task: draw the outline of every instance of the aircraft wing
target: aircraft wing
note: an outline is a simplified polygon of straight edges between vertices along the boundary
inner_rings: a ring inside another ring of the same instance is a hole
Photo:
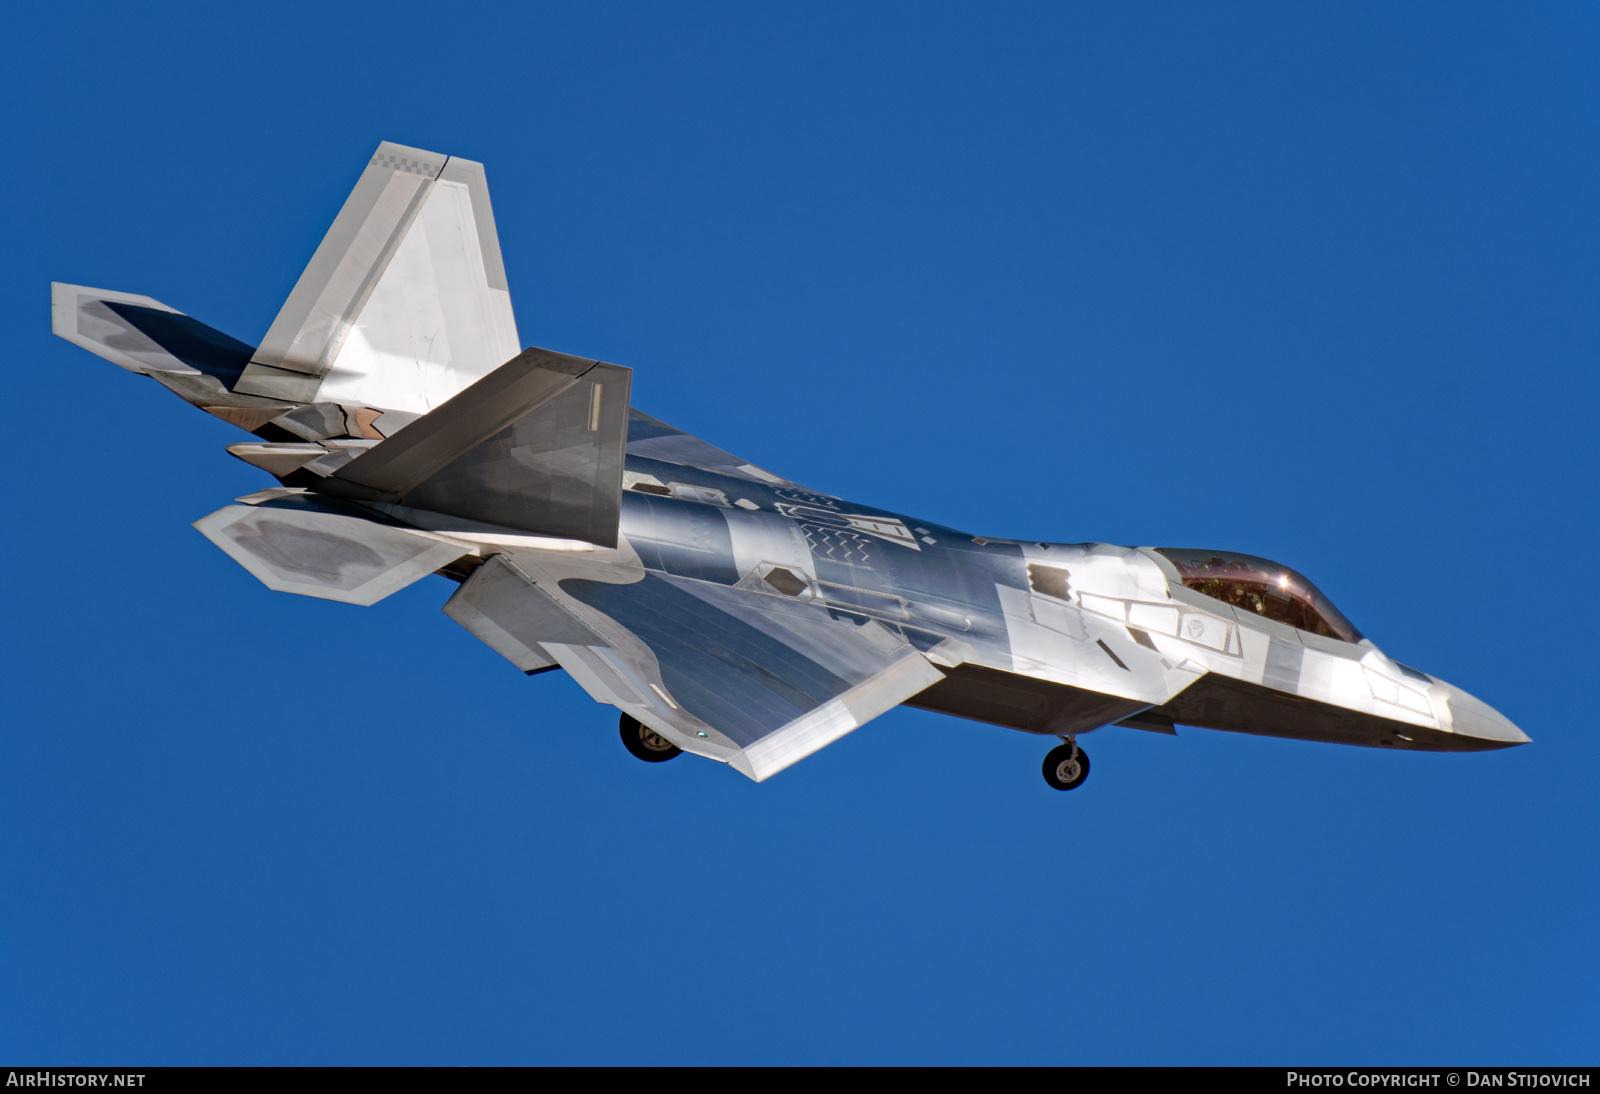
[[[529,673],[560,665],[597,701],[615,705],[683,749],[726,762],[759,782],[943,679],[941,672],[890,627],[833,612],[826,605],[630,568],[623,572],[635,580],[619,582],[615,551],[608,563],[577,552],[516,551],[492,557],[451,597],[446,613]]]

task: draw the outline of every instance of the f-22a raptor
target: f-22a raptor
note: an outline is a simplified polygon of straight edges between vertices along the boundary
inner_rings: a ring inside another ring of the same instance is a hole
[[[1078,736],[1111,725],[1166,734],[1184,726],[1403,750],[1494,750],[1529,740],[1511,721],[1466,692],[1387,657],[1295,570],[1254,556],[1221,550],[1029,542],[979,535],[811,490],[631,408],[629,368],[520,345],[483,170],[477,162],[382,143],[259,346],[248,346],[147,296],[54,284],[53,331],[254,435],[227,451],[278,480],[195,523],[205,536],[272,589],[366,606],[434,572],[459,583],[442,610],[526,674],[564,669],[598,702],[618,707],[624,745],[650,762],[691,751],[762,781],[901,703],[1062,741],[1044,758],[1044,779],[1059,791],[1081,785],[1090,767]]]

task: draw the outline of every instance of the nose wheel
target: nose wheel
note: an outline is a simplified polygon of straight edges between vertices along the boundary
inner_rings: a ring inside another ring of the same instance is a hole
[[[662,762],[678,756],[682,750],[632,717],[624,713],[620,719],[620,731],[622,742],[632,755],[647,762]]]
[[[1044,779],[1052,788],[1062,791],[1071,790],[1081,785],[1087,778],[1090,767],[1088,755],[1070,739],[1068,742],[1052,750],[1045,758],[1042,769]]]

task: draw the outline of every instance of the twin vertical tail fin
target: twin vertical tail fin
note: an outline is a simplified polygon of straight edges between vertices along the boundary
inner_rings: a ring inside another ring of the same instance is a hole
[[[234,388],[242,393],[300,403],[323,402],[421,414],[430,411],[517,354],[520,348],[483,167],[478,163],[384,142],[378,149]]]
[[[65,284],[52,286],[53,329],[57,334],[131,371],[151,375],[189,401],[255,432],[278,414],[297,407],[320,406],[322,411],[302,413],[269,439],[352,437],[378,440],[446,401],[516,355],[520,347],[482,164],[385,142],[379,146],[258,348],[251,347],[146,296]]]
[[[393,504],[543,536],[584,541],[606,547],[616,547],[628,426],[631,369],[539,349],[529,349],[387,440],[338,467],[314,486],[320,492],[358,500]]]
[[[473,552],[484,531],[502,530],[616,547],[627,427],[630,369],[541,350],[528,350],[388,439],[339,464],[311,472],[312,492],[267,491],[247,505],[231,505],[195,523],[204,535],[272,589],[362,605],[370,604]],[[287,459],[297,447],[328,452],[317,445],[253,445]]]
[[[615,546],[628,418],[629,369],[540,350],[521,352],[483,166],[471,161],[386,142],[380,145],[258,347],[253,348],[148,297],[64,284],[52,286],[54,332],[125,368],[153,377],[184,398],[268,441],[234,445],[228,451],[291,484],[348,500],[401,506],[540,535]]]

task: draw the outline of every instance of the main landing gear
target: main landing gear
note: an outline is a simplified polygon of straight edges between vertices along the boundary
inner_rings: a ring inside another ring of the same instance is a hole
[[[678,756],[682,750],[629,715],[623,713],[620,718],[620,733],[623,744],[635,757],[648,762],[662,762]]]
[[[1071,790],[1081,785],[1089,774],[1090,765],[1088,756],[1076,743],[1075,738],[1062,737],[1064,744],[1050,751],[1044,761],[1042,769],[1045,780],[1052,788],[1062,791]]]

